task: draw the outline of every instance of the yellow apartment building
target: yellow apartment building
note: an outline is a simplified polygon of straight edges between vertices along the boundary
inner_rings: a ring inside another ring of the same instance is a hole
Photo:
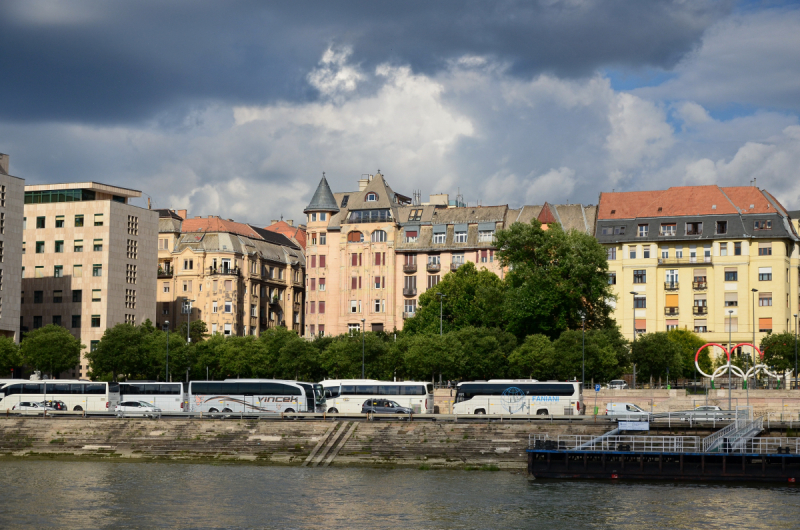
[[[20,332],[22,245],[22,237],[24,209],[24,180],[10,175],[9,170],[9,155],[0,153],[0,335],[13,338],[18,343],[20,339]]]
[[[162,329],[168,321],[170,329],[175,330],[188,321],[204,320],[211,334],[219,333],[227,336],[259,336],[261,331],[281,325],[303,334],[303,317],[305,257],[298,243],[279,233],[215,216],[188,218],[186,210],[159,210],[157,308],[154,320]]]
[[[575,228],[592,234],[595,215],[594,206],[561,205],[525,206],[519,209],[509,209],[507,205],[482,207],[465,205],[459,201],[450,201],[446,194],[432,195],[429,203],[420,203],[393,191],[380,172],[359,180],[359,191],[332,193],[324,175],[305,212],[308,216],[306,253],[307,275],[306,331],[309,337],[338,334],[360,330],[363,324],[368,331],[390,331],[402,329],[404,320],[415,315],[420,294],[437,285],[447,273],[470,261],[503,277],[504,272],[496,258],[495,233],[515,222],[530,222],[534,217],[546,224],[559,222],[567,229]]]
[[[679,328],[693,330],[709,342],[732,343],[752,342],[754,335],[757,344],[766,333],[794,330],[794,316],[798,311],[798,238],[795,221],[771,194],[756,187],[691,186],[670,188],[662,191],[601,193],[597,212],[596,237],[606,247],[609,267],[609,281],[617,297],[614,315],[626,338],[631,340],[634,334]]]
[[[155,306],[158,213],[129,204],[129,199],[142,196],[139,191],[93,182],[25,186],[22,247],[21,328],[23,332],[50,324],[65,326],[90,350],[95,347],[106,329],[120,323],[140,324],[153,315]],[[86,359],[82,356],[80,366],[65,375],[71,377],[86,377],[88,367]]]

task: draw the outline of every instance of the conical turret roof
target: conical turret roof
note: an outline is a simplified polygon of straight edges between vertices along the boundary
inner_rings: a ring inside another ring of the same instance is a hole
[[[323,211],[338,212],[339,208],[323,172],[323,176],[308,206],[305,208],[304,213],[308,213],[314,211]]]

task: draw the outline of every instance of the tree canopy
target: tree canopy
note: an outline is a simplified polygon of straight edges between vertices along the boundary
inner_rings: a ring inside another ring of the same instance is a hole
[[[0,337],[0,373],[10,375],[12,369],[20,365],[21,361],[19,347],[16,343],[13,338],[7,337]]]
[[[73,368],[79,364],[81,350],[86,347],[65,328],[61,326],[52,324],[27,332],[20,346],[21,359],[23,363],[52,377]]]

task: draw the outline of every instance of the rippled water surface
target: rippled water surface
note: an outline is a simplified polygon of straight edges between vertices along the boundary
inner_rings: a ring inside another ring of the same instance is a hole
[[[283,528],[528,528],[581,530],[586,528],[661,529],[727,528],[772,529],[800,527],[800,489],[788,486],[528,481],[525,476],[499,472],[266,467],[236,465],[88,462],[7,461],[0,463],[0,528],[216,529]]]

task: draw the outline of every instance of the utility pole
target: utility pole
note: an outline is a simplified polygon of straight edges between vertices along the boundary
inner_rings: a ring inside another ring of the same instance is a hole
[[[635,314],[636,309],[635,306],[635,300],[636,292],[633,291],[629,293],[633,296],[633,344],[631,352],[633,356],[633,350],[635,349],[636,337],[636,326],[635,321],[636,323]],[[634,367],[634,390],[635,388],[635,364]]]
[[[438,297],[439,297],[440,303],[440,336],[442,336],[443,332],[443,298],[447,296],[446,295],[438,292],[434,294]]]
[[[362,379],[365,379],[365,319],[361,318],[362,327],[362,364]]]
[[[585,386],[585,315],[581,315],[582,323],[582,380],[581,382],[582,386]]]
[[[753,356],[757,355],[756,354],[755,337],[755,321],[756,323],[755,314],[755,294],[759,290],[754,288],[750,290],[753,292],[752,299],[753,317],[752,336],[752,344]],[[745,372],[745,380],[747,384],[746,389],[746,393],[747,405],[749,408],[749,383],[747,375],[748,367],[748,363],[746,359]],[[753,361],[755,367],[755,358]],[[754,374],[754,381],[755,379],[755,372]]]
[[[192,303],[196,300],[191,300],[187,297],[185,301],[186,301],[187,307],[187,343],[191,343],[190,328],[190,319],[191,315]]]
[[[732,381],[731,360],[731,356],[733,352],[731,351],[732,345],[731,339],[732,325],[731,327],[733,310],[729,310],[729,341],[728,362],[729,384],[729,406],[728,411],[732,410]]]
[[[164,326],[163,326],[166,333],[167,340],[166,345],[166,360],[165,381],[169,383],[169,371],[168,367],[169,359],[169,321],[165,321]]]
[[[795,367],[794,371],[795,385],[795,389],[797,388],[798,376],[797,374],[798,364],[798,314],[794,314],[795,324]]]

